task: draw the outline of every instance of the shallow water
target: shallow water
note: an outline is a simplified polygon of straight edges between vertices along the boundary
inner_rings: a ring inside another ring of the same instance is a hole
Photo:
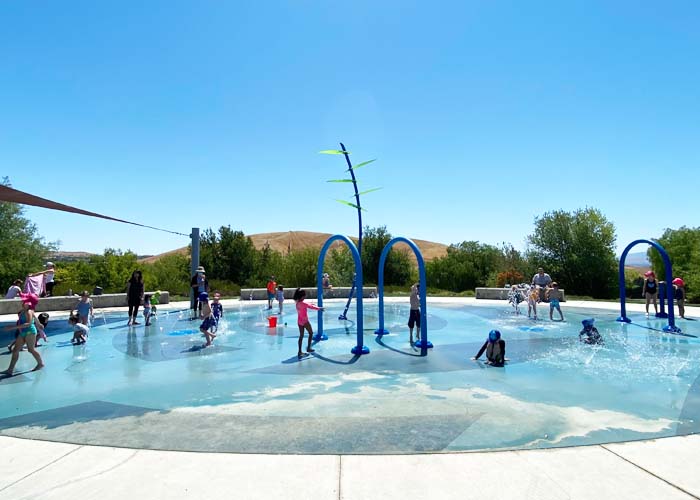
[[[357,358],[349,352],[357,344],[353,309],[347,322],[336,320],[345,302],[330,302],[323,320],[328,340],[314,344],[315,354],[299,362],[296,357],[298,332],[292,307],[279,319],[278,328],[267,328],[268,312],[253,302],[228,307],[213,347],[204,348],[197,322],[188,321],[186,312],[161,312],[151,327],[126,328],[126,315],[99,315],[86,346],[70,346],[71,331],[66,322],[51,322],[49,344],[41,348],[47,369],[0,380],[0,434],[79,443],[161,449],[285,453],[413,453],[484,449],[536,448],[620,441],[692,433],[700,431],[700,341],[696,338],[662,333],[663,321],[634,316],[632,325],[617,323],[615,312],[578,309],[563,306],[566,322],[532,321],[504,306],[461,306],[445,303],[428,305],[428,335],[435,347],[424,356],[408,343],[408,303],[387,303],[384,324],[392,333],[379,338],[372,333],[378,327],[377,301],[365,301],[365,342],[371,353]],[[503,369],[470,360],[493,327],[502,331],[510,363]],[[592,316],[605,340],[603,347],[579,344],[580,319]],[[700,335],[696,322],[678,320],[685,334]],[[32,369],[33,359],[23,352],[17,372]],[[0,367],[9,362],[9,356],[0,356]]]

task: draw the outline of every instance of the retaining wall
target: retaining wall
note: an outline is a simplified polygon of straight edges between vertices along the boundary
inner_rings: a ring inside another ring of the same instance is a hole
[[[50,311],[69,311],[76,308],[80,297],[78,294],[71,296],[56,296],[41,298],[36,309],[37,312]],[[124,307],[128,306],[126,293],[114,294],[92,295],[91,297],[94,308],[119,307]],[[21,308],[21,300],[18,298],[14,299],[4,299],[0,300],[0,314],[10,314],[17,313]],[[169,291],[161,292],[159,304],[169,304]],[[145,292],[151,294],[154,292]]]

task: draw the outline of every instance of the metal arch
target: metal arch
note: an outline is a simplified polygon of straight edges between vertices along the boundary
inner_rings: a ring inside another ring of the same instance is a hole
[[[334,242],[339,240],[344,242],[350,250],[354,261],[358,293],[357,298],[357,345],[350,351],[354,354],[360,355],[369,353],[369,349],[363,345],[363,278],[360,254],[354,243],[347,237],[343,235],[332,235],[325,243],[320,252],[317,267],[317,294],[319,307],[323,307],[323,292],[322,281],[323,269],[326,255],[331,246]],[[317,333],[315,337],[318,340],[325,340],[328,338],[323,333],[323,314],[318,314],[318,318]]]
[[[661,255],[664,263],[665,271],[667,300],[669,304],[668,322],[668,326],[664,327],[664,331],[676,333],[681,332],[680,328],[675,326],[674,310],[673,305],[672,268],[672,264],[669,256],[665,249],[658,243],[650,240],[640,239],[632,242],[626,247],[621,256],[619,266],[619,282],[620,294],[621,314],[617,321],[630,323],[631,321],[626,314],[626,294],[624,274],[624,266],[626,258],[630,250],[635,246],[639,244],[648,244],[655,248]]]
[[[375,334],[382,335],[389,333],[384,327],[384,277],[385,265],[389,252],[394,245],[399,242],[405,243],[411,248],[415,255],[418,263],[419,271],[419,282],[423,289],[423,293],[420,294],[420,304],[421,310],[420,314],[421,340],[415,344],[421,348],[421,352],[424,356],[428,349],[434,346],[427,340],[427,305],[425,289],[426,289],[426,273],[424,260],[422,254],[416,244],[410,239],[403,237],[394,237],[384,248],[380,258],[378,274],[379,317],[379,327]]]

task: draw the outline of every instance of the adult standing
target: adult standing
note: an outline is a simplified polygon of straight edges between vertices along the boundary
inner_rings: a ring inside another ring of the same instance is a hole
[[[141,270],[135,270],[127,283],[127,294],[129,318],[127,326],[140,324],[137,321],[138,310],[144,295],[144,282]]]
[[[32,293],[23,293],[19,295],[22,302],[22,307],[16,324],[4,328],[7,329],[16,329],[18,332],[18,336],[15,342],[9,367],[0,374],[12,376],[21,351],[25,345],[30,354],[35,358],[37,364],[32,371],[38,371],[44,367],[43,361],[40,355],[35,349],[36,341],[37,329],[35,325],[35,318],[34,311],[38,303],[39,299],[37,295]]]
[[[268,281],[267,288],[268,310],[272,309],[272,304],[275,299],[276,290],[277,288],[277,284],[275,280],[275,276],[273,274]]]
[[[192,320],[197,319],[201,313],[201,304],[199,301],[199,295],[202,293],[209,293],[209,284],[204,267],[199,265],[191,280],[191,287],[193,291],[192,312]]]
[[[29,275],[30,277],[43,276],[43,284],[44,292],[42,293],[42,297],[48,297],[52,296],[55,283],[55,267],[53,263],[49,261],[45,265],[45,270]]]
[[[552,279],[549,274],[545,273],[542,267],[539,267],[537,273],[533,276],[531,284],[534,286],[540,286],[540,301],[543,301],[545,297],[545,290],[552,283]]]

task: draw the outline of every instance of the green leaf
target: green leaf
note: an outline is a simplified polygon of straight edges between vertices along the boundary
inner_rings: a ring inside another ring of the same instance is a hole
[[[377,188],[373,188],[362,192],[358,193],[358,196],[361,195],[369,193],[383,189],[384,188],[378,187]]]
[[[329,180],[325,182],[328,182],[345,183],[353,182],[352,179],[337,179],[335,180]]]
[[[335,155],[344,154],[350,154],[350,152],[349,151],[335,150],[323,150],[318,152],[320,153],[318,154],[331,154]]]
[[[353,169],[354,170],[360,168],[369,164],[377,160],[375,159],[371,159],[373,160],[366,161],[352,167]]]
[[[358,207],[357,205],[344,200],[335,199],[337,200],[334,200],[342,204],[358,209]],[[362,211],[367,211],[363,208],[359,207]]]

